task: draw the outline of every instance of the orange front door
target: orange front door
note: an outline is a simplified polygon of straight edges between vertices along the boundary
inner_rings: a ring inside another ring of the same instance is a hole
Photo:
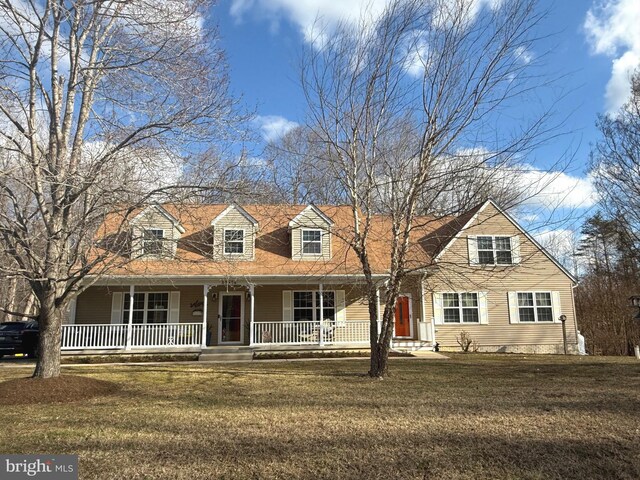
[[[395,336],[400,337],[408,337],[411,335],[410,326],[410,322],[409,297],[405,296],[399,296],[397,300],[396,306],[395,317]]]

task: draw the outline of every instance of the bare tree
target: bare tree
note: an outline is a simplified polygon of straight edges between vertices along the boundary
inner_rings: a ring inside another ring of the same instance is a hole
[[[386,375],[389,348],[393,330],[396,300],[408,275],[426,271],[430,260],[411,260],[410,235],[415,229],[425,227],[423,213],[436,213],[435,218],[459,214],[498,185],[513,183],[521,157],[550,134],[549,112],[543,108],[529,120],[524,120],[508,129],[498,129],[500,114],[508,109],[514,99],[524,100],[542,81],[532,73],[529,52],[537,39],[535,29],[543,17],[532,0],[487,3],[471,0],[393,0],[379,17],[365,12],[357,25],[344,23],[331,31],[321,30],[303,57],[302,80],[310,112],[309,126],[314,136],[329,153],[322,167],[324,177],[336,182],[346,203],[351,206],[353,221],[348,231],[337,232],[358,256],[364,275],[369,306],[371,349],[369,376],[380,377]],[[381,332],[377,328],[377,284],[372,272],[372,243],[378,214],[384,214],[390,241]],[[507,208],[514,205],[516,197],[506,200]]]
[[[47,0],[42,2],[4,0],[0,2],[0,163],[0,238],[10,262],[2,264],[1,277],[27,281],[39,304],[40,342],[35,377],[58,377],[60,370],[61,321],[71,299],[112,267],[129,260],[122,252],[127,242],[96,244],[97,230],[109,212],[116,213],[110,233],[117,239],[140,204],[167,198],[171,192],[187,193],[186,188],[177,188],[185,159],[204,144],[224,139],[235,121],[235,103],[227,93],[228,78],[223,53],[216,45],[216,31],[208,28],[205,15],[212,5],[208,0],[169,0],[158,2],[143,0]]]
[[[630,100],[613,116],[601,115],[597,123],[601,133],[601,138],[592,151],[591,173],[595,179],[596,188],[601,198],[602,207],[609,217],[623,223],[623,228],[634,237],[634,247],[637,255],[640,255],[640,69],[632,76]]]

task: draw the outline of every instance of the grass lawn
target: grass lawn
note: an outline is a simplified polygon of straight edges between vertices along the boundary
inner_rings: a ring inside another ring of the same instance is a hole
[[[80,455],[80,478],[85,479],[335,478],[381,479],[492,478],[575,478],[640,479],[640,362],[632,359],[473,354],[451,356],[451,360],[392,359],[392,376],[380,382],[362,376],[368,367],[365,359],[282,363],[270,362],[228,365],[182,365],[65,367],[65,374],[79,374],[121,383],[122,389],[112,396],[58,405],[1,406],[0,412],[0,453],[74,453]],[[25,375],[29,371],[8,368],[0,371],[0,381]]]

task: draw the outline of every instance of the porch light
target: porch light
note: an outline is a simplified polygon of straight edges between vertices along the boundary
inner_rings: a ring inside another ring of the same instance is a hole
[[[251,297],[251,293],[252,292],[248,291],[246,293],[246,298],[248,301]]]
[[[199,317],[201,317],[203,315],[203,311],[199,309],[197,309],[192,311],[192,316]]]

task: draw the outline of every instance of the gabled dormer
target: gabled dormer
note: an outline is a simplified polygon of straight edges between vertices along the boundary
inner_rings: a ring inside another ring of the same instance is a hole
[[[292,259],[303,260],[330,260],[332,252],[331,237],[331,229],[334,222],[315,205],[311,204],[305,208],[289,222],[289,226],[291,243],[291,255]]]
[[[132,257],[149,258],[153,259],[164,258],[172,258],[175,256],[177,244],[182,235],[185,231],[179,220],[160,205],[155,204],[147,207],[132,219],[131,224],[131,253]]]
[[[213,231],[213,258],[219,260],[253,260],[255,251],[255,237],[258,231],[259,226],[257,220],[241,207],[234,203],[225,208],[211,223]]]

